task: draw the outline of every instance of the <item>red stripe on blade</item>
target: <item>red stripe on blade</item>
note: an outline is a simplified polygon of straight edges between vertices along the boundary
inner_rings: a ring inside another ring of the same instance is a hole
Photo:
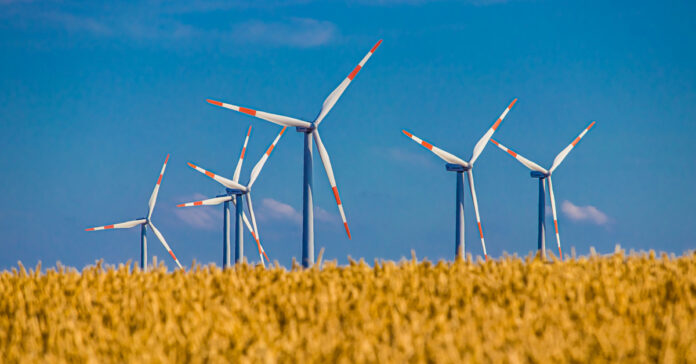
[[[174,254],[173,251],[170,250],[169,253],[176,262],[177,260],[177,259]]]
[[[422,141],[421,144],[425,147],[430,150],[432,150],[433,147],[432,144],[429,143],[425,141]]]
[[[266,155],[270,156],[271,153],[275,146],[275,145],[272,144],[269,148],[266,153]]]
[[[203,202],[201,201],[196,201],[198,202],[194,202],[193,205],[194,206],[199,206],[203,204]]]
[[[89,229],[85,229],[85,231],[93,231],[96,229],[92,228],[87,228]]]
[[[103,228],[105,229],[110,229],[114,228],[114,225],[108,225]]]
[[[402,130],[403,133],[407,136],[411,138],[413,137],[413,135],[407,131],[406,130]]]
[[[350,239],[352,239],[350,231],[348,227],[348,226],[347,222],[344,222],[344,226],[346,231],[349,238]]]
[[[203,172],[208,176],[212,178],[215,178],[215,174],[211,172],[207,171]]]
[[[516,158],[517,156],[517,154],[513,151],[508,149],[507,152],[511,155]]]
[[[213,100],[207,99],[206,101],[211,104],[219,106],[223,107],[223,103]]]
[[[499,118],[494,124],[492,127],[493,130],[496,130],[499,126],[502,121],[503,120]]]
[[[381,45],[382,41],[383,40],[379,40],[373,47],[370,51],[370,53],[374,53],[379,46]]]
[[[341,205],[341,202],[338,191],[336,186],[332,187],[332,188],[336,201],[338,205]]]
[[[243,159],[245,154],[246,147],[244,147],[241,154],[240,159]]]
[[[242,107],[239,107],[239,111],[243,113],[245,113],[254,116],[256,115],[256,110],[246,108]]]
[[[556,234],[558,234],[558,227],[557,220],[554,220],[555,230]]]
[[[163,175],[160,175],[157,182],[157,185],[160,185],[161,183],[161,182]]]
[[[357,65],[352,72],[348,75],[348,80],[349,78],[352,82],[353,79],[357,74],[360,71],[361,67],[360,65]]]
[[[480,237],[483,238],[483,236],[481,224],[482,223],[478,222],[478,226],[480,234]]]

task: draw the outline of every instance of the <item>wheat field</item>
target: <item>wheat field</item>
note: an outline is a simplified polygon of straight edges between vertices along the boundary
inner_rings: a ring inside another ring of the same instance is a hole
[[[20,267],[0,273],[0,358],[2,362],[82,363],[135,362],[257,362],[322,363],[383,362],[494,362],[498,363],[613,362],[696,362],[696,255],[691,252],[679,257],[649,253],[626,255],[622,251],[609,257],[589,256],[545,263],[538,259],[509,256],[491,261],[427,262],[414,259],[397,262],[352,262],[344,267],[328,261],[310,270],[258,267],[243,265],[223,271],[217,267],[194,265],[187,271],[168,272],[162,264],[145,274],[129,264],[114,267],[92,266],[80,271],[60,266],[50,269]]]

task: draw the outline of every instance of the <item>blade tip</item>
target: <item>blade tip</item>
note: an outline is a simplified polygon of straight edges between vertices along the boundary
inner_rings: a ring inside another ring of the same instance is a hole
[[[412,137],[412,134],[405,130],[402,130],[402,131],[406,136],[411,137]]]
[[[382,39],[380,39],[374,46],[371,50],[371,53],[374,53],[379,46],[381,45],[382,41]]]
[[[514,106],[518,99],[516,97],[511,103],[509,107],[510,108],[512,108]]]
[[[217,101],[209,99],[206,99],[207,102],[214,105],[219,106],[223,106],[222,102]]]

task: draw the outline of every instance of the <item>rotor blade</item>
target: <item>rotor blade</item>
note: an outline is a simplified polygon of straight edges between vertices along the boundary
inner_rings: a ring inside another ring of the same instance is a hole
[[[243,191],[247,191],[246,187],[245,187],[238,183],[221,176],[215,174],[189,162],[188,165],[198,171],[213,179],[224,186],[231,189],[235,189]]]
[[[562,254],[560,238],[558,227],[557,218],[555,199],[552,183],[550,175],[547,179],[548,179],[549,191],[551,203],[551,207],[553,216],[555,230],[557,243],[559,251],[559,256],[562,261]]]
[[[160,174],[155,187],[148,203],[148,212],[147,219],[150,219],[155,206],[158,193],[160,186],[166,167],[169,157],[169,153],[166,158]]]
[[[254,230],[256,233],[251,232],[256,241],[260,259],[263,266],[265,267],[264,259],[263,261],[264,256],[270,261],[267,256],[265,251],[262,246],[260,242],[260,237],[257,226],[251,196],[251,192],[248,192],[246,195],[247,206],[249,210]]]
[[[467,168],[470,164],[466,162],[452,154],[441,149],[421,139],[416,136],[405,130],[401,130],[404,134],[416,142],[429,150],[443,160],[449,163],[456,164],[460,165]]]
[[[503,112],[497,120],[491,127],[477,143],[474,148],[471,159],[468,163],[472,166],[476,160],[480,155],[484,149],[487,144],[489,140],[497,129],[508,113],[514,105],[518,99],[514,99],[509,105]]]
[[[315,126],[319,125],[341,96],[354,78],[361,69],[380,45],[383,40],[379,40],[354,69],[325,100],[321,110],[315,121]]]
[[[160,231],[151,223],[153,222],[148,221],[148,225],[153,231],[162,244],[171,256],[173,258],[180,269],[184,269],[183,268],[179,261],[176,257],[164,238]]]
[[[290,117],[255,110],[213,100],[207,99],[206,101],[212,104],[250,115],[282,126],[301,127],[310,127],[313,125],[308,122]]]
[[[529,160],[524,157],[501,144],[493,139],[489,139],[502,150],[508,153],[518,161],[531,170],[546,174],[550,173],[547,170],[535,163]]]
[[[312,132],[314,138],[323,164],[331,186],[345,229],[349,239],[351,239],[351,236],[340,197],[338,191],[331,164],[330,159],[328,153],[321,140],[318,130],[314,129]]]
[[[252,226],[247,217],[246,213],[243,210],[242,215],[243,221],[247,228],[254,238],[256,241],[256,234]],[[233,204],[236,208],[236,200],[233,196],[231,200]]]
[[[261,158],[254,167],[251,173],[250,178],[248,185],[250,189],[257,178],[268,158],[286,129],[284,126],[267,150]]]
[[[85,229],[85,231],[93,231],[110,229],[129,228],[146,223],[148,221],[145,219],[140,219],[136,220],[133,220],[125,222],[114,224],[103,226],[96,227]]]
[[[588,131],[592,128],[596,121],[593,121],[573,140],[570,145],[569,145],[557,155],[553,162],[551,169],[550,167],[549,173],[553,173],[553,172],[562,162],[579,141],[583,138]]]
[[[239,159],[236,167],[234,172],[233,179],[234,182],[238,182],[243,162],[244,157],[248,142],[250,134],[251,128],[251,126],[250,126],[247,133]]]
[[[473,171],[471,168],[468,172],[469,185],[473,203],[475,212],[476,219],[478,227],[480,233],[480,237],[485,258],[487,261],[487,255],[484,237],[483,234],[480,219],[479,211],[475,189],[473,175]]]
[[[199,201],[191,202],[177,205],[177,207],[184,207],[199,206],[203,205],[207,206],[218,205],[223,202],[232,200],[235,197],[231,196],[222,196]]]

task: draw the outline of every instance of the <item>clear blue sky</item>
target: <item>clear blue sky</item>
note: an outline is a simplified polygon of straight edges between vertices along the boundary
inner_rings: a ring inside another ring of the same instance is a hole
[[[598,122],[553,176],[560,213],[559,222],[564,250],[610,252],[617,243],[628,249],[651,249],[682,253],[696,244],[693,140],[696,130],[693,106],[696,102],[696,7],[692,2],[564,1],[380,1],[319,2],[286,0],[253,3],[181,1],[145,1],[134,5],[8,0],[0,2],[0,246],[0,269],[14,266],[19,259],[27,265],[61,263],[81,267],[103,257],[110,264],[139,259],[139,229],[85,232],[84,228],[142,217],[165,155],[171,153],[153,219],[182,262],[221,262],[222,207],[178,209],[174,205],[223,192],[214,182],[185,166],[189,160],[231,177],[247,127],[253,125],[242,181],[279,130],[275,125],[205,103],[207,97],[311,121],[329,92],[335,88],[379,38],[385,41],[322,124],[322,137],[330,153],[354,240],[346,239],[324,170],[315,160],[316,251],[325,246],[327,258],[399,259],[415,249],[420,257],[451,259],[454,251],[454,177],[436,157],[401,134],[403,128],[467,160],[475,143],[514,97],[519,100],[494,137],[544,167],[593,119]],[[536,247],[537,185],[525,168],[490,143],[477,162],[475,172],[479,202],[489,255],[500,256],[504,251],[525,255]],[[260,233],[269,255],[285,265],[300,254],[302,157],[302,134],[288,130],[254,186]],[[466,194],[467,252],[481,254],[470,197]],[[175,266],[152,235],[149,252]],[[250,235],[246,234],[246,254],[256,259]]]

